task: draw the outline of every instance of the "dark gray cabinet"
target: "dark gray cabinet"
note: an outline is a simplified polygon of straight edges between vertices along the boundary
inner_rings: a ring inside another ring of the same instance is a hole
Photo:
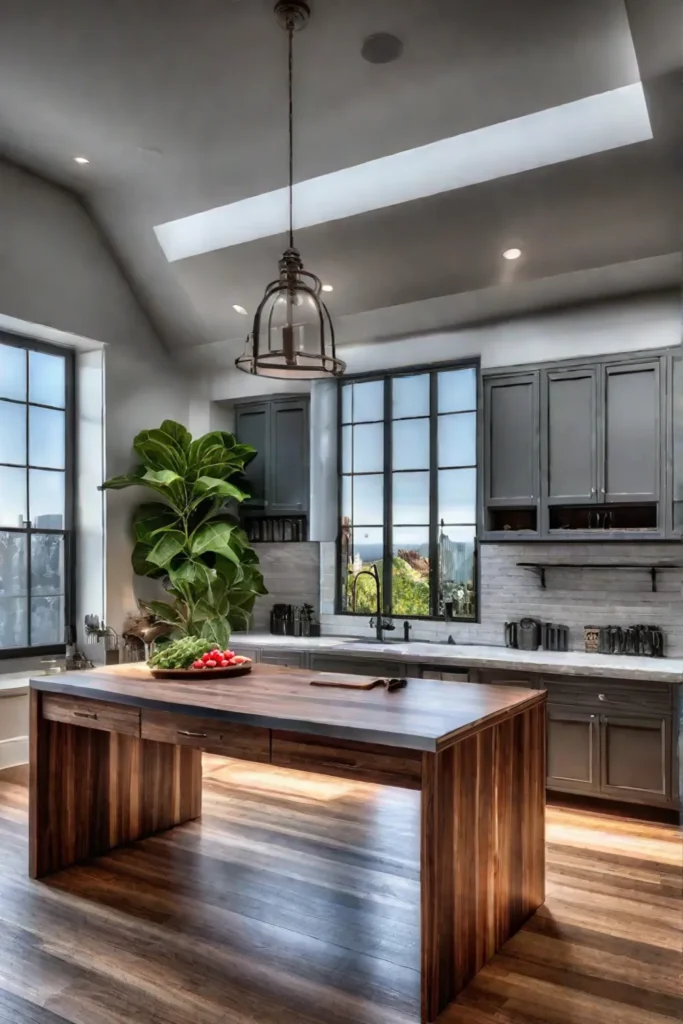
[[[309,504],[309,396],[292,396],[240,404],[236,408],[236,436],[240,442],[252,445],[257,451],[257,455],[247,467],[245,473],[251,497],[246,507],[270,516],[307,514]]]
[[[261,650],[260,663],[266,664],[296,668],[302,668],[306,667],[307,661],[307,656],[304,652],[288,651],[290,652]]]
[[[670,376],[670,417],[668,478],[670,482],[669,490],[671,495],[670,511],[671,519],[671,531],[674,536],[683,536],[683,357],[673,357],[670,362],[669,370]]]
[[[616,799],[668,806],[672,804],[673,792],[671,731],[672,721],[669,716],[646,717],[608,714],[600,716],[601,758],[601,792]]]
[[[485,499],[488,507],[500,506],[505,507],[536,503],[539,496],[539,373],[527,373],[486,378],[484,388],[485,424],[484,443]]]
[[[584,368],[545,372],[542,433],[544,444],[544,463],[547,503],[559,505],[593,503],[597,501],[598,478],[598,367],[591,366]]]
[[[660,360],[606,365],[603,369],[603,383],[601,409],[601,429],[602,449],[600,461],[601,477],[599,484],[600,502],[657,502],[660,494],[660,459],[663,446],[660,416]]]
[[[343,674],[373,676],[377,678],[384,677],[404,677],[406,666],[401,663],[372,658],[366,660],[360,657],[311,653],[309,663],[311,669],[315,671],[343,673]]]
[[[547,711],[547,788],[574,793],[598,794],[600,790],[599,717],[598,713],[560,705],[549,704]]]

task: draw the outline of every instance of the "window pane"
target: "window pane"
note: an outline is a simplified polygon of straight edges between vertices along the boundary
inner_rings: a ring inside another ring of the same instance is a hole
[[[17,527],[22,525],[27,518],[26,505],[26,470],[22,468],[10,468],[0,466],[0,526],[8,526]]]
[[[31,646],[59,644],[63,643],[65,638],[64,623],[64,596],[51,596],[31,598]]]
[[[392,518],[394,524],[405,524],[409,525],[422,524],[429,525],[429,472],[393,473],[393,505]]]
[[[343,476],[341,483],[341,515],[343,524],[350,525],[352,521],[352,501],[353,479],[351,476]]]
[[[368,424],[354,427],[353,468],[354,473],[373,472],[381,472],[384,468],[384,426],[382,422],[375,424]]]
[[[8,398],[22,401],[26,401],[26,350],[8,345],[0,345],[0,398]]]
[[[342,448],[342,473],[350,473],[352,470],[352,434],[353,428],[349,426],[342,427],[342,436],[341,440]]]
[[[474,566],[475,527],[446,526],[442,525],[439,532],[439,614],[447,613],[449,617],[464,618],[474,618],[476,612]]]
[[[438,474],[439,498],[439,520],[444,522],[458,524],[473,524],[476,520],[475,510],[476,504],[476,469],[466,469],[440,470]]]
[[[353,524],[370,525],[382,525],[384,518],[383,512],[384,498],[384,478],[382,473],[377,475],[359,476],[353,478]]]
[[[429,388],[429,374],[422,374],[414,376],[395,378],[392,383],[392,414],[393,418],[404,417],[419,417],[428,416],[430,411]]]
[[[26,464],[26,406],[3,401],[0,401],[0,463]]]
[[[380,605],[383,601],[382,561],[383,557],[383,530],[379,528],[364,529],[359,528],[353,530],[346,583],[346,607],[349,612],[354,610],[353,592],[356,575],[363,569],[368,570],[373,564],[377,565],[380,587]],[[355,585],[355,612],[370,615],[375,614],[377,607],[376,585],[369,576],[361,576]]]
[[[398,528],[393,530],[392,557],[392,614],[398,616],[429,615],[429,534],[428,527],[422,528]]]
[[[397,421],[393,422],[393,450],[392,455],[393,469],[397,470],[416,469],[429,469],[429,419],[424,419]]]
[[[353,385],[353,422],[372,421],[382,420],[384,416],[384,381],[371,381]]]
[[[29,461],[31,465],[47,467],[64,468],[65,464],[65,414],[59,411],[35,407],[29,407]]]
[[[464,413],[440,416],[438,422],[438,458],[439,466],[472,466],[476,464],[476,413]]]
[[[476,410],[477,402],[476,370],[472,368],[466,368],[458,370],[439,372],[438,377],[438,413],[454,412]]]
[[[0,531],[0,597],[27,595],[27,590],[26,534]]]
[[[41,595],[55,595],[64,593],[64,541],[62,535],[46,534],[31,534],[31,590],[32,596]]]
[[[28,621],[27,606],[28,602],[26,597],[3,597],[0,592],[0,649],[5,649],[28,646]]]
[[[59,471],[41,470],[30,469],[29,474],[29,505],[30,513],[29,518],[34,528],[51,529],[63,529],[65,524],[65,474]]]
[[[65,361],[64,357],[29,350],[29,401],[64,408],[65,404]]]
[[[352,422],[352,407],[353,385],[344,385],[341,389],[342,413],[342,423],[348,423]]]

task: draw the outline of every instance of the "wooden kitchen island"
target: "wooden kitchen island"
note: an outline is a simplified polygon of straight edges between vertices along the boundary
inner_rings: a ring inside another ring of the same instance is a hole
[[[201,752],[362,781],[421,790],[421,965],[422,1021],[432,1021],[544,900],[545,691],[415,679],[399,692],[311,687],[310,682],[333,674],[255,664],[252,674],[231,680],[155,681],[144,665],[129,665],[31,680],[29,871],[34,879],[102,855],[111,849],[199,817],[201,813]]]

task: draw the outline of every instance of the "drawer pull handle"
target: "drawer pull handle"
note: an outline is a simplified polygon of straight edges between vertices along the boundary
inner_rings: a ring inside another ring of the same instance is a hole
[[[198,738],[206,738],[207,734],[203,732],[195,732],[187,730],[178,730],[178,735],[189,737]]]
[[[328,761],[322,761],[323,766],[335,768],[354,768],[358,767],[357,762],[355,761],[339,761],[332,760]]]
[[[74,710],[74,717],[86,718],[87,719],[97,720],[97,713],[93,712],[82,711]]]
[[[605,694],[598,694],[598,699],[603,702],[607,700],[607,698]]]

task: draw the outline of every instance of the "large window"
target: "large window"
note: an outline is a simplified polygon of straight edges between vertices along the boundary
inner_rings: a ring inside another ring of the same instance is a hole
[[[340,382],[339,389],[340,437],[340,611],[365,615],[375,611],[375,586],[370,576],[355,577],[375,563],[380,577],[382,603],[385,614],[410,617],[443,617],[471,620],[477,618],[476,565],[477,445],[477,410],[478,376],[476,365],[457,366]]]
[[[70,456],[73,362],[71,355],[63,350],[19,342],[0,335],[0,655],[15,655],[22,651],[53,650],[64,644],[69,611],[71,485],[73,468]]]

